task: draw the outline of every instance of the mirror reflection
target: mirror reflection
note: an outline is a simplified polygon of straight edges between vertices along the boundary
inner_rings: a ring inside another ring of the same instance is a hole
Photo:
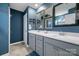
[[[55,25],[66,25],[75,24],[75,20],[76,12],[75,14],[76,10],[76,4],[74,3],[66,3],[58,5],[55,7]]]

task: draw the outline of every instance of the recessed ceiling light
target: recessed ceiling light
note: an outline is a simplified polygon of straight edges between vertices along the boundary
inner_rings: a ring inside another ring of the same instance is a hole
[[[38,4],[35,4],[35,7],[38,7]]]

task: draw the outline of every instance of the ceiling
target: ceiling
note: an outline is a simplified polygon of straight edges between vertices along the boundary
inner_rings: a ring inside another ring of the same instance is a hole
[[[29,6],[30,6],[36,9],[43,3],[10,3],[10,8],[20,11],[24,12],[24,11],[28,5]],[[35,4],[38,4],[38,6],[35,6]]]

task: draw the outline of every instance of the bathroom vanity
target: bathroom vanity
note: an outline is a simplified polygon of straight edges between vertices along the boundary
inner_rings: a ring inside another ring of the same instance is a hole
[[[77,31],[79,34],[79,28],[75,26],[79,26],[78,13],[79,8],[78,6],[79,4],[74,3],[72,4],[68,4],[64,3],[62,4],[58,4],[54,6],[49,6],[51,7],[47,8],[44,10],[38,13],[36,13],[36,19],[35,26],[35,30],[33,29],[28,31],[29,47],[35,51],[41,56],[78,56],[79,54],[79,36],[73,36],[75,35],[71,36],[73,35],[68,35],[62,32],[74,32],[72,31],[76,32],[77,35]],[[74,26],[74,28],[72,27],[70,26]],[[71,7],[68,7],[69,6]]]
[[[52,35],[52,31],[44,31],[36,30],[33,30],[29,31],[29,44],[30,42],[29,46],[34,50],[41,56],[44,56],[42,55],[47,56],[75,56],[79,55],[79,40],[78,39],[79,37],[75,37],[64,35],[58,34],[60,33],[53,32],[54,34],[53,33]]]

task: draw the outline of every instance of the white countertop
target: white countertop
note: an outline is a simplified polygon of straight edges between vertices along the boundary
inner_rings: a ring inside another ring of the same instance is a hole
[[[54,38],[54,39],[63,41],[68,42],[74,44],[79,45],[79,37],[72,36],[66,35],[61,35],[57,32],[51,31],[46,31],[36,30],[32,30],[28,32],[30,33],[43,36],[50,38]]]

